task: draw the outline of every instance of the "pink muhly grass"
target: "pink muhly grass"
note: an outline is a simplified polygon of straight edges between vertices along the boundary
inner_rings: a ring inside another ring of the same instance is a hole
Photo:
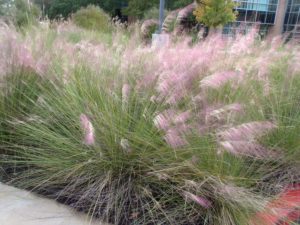
[[[249,32],[248,31],[247,35],[241,34],[236,38],[231,46],[230,51],[230,53],[231,55],[240,56],[248,54],[250,54],[252,50],[253,45],[258,33],[258,28],[257,26],[253,26]]]
[[[44,75],[47,71],[49,67],[49,57],[45,57],[41,58],[36,62],[35,67],[35,71],[40,75]]]
[[[174,149],[182,147],[188,144],[186,140],[183,138],[177,128],[172,128],[167,131],[165,136],[164,138],[168,145],[169,145]]]
[[[174,123],[178,124],[179,123],[184,123],[191,117],[191,113],[190,111],[186,111],[184,112],[183,112],[178,115],[174,118]]]
[[[156,103],[158,99],[156,99],[158,98],[154,95],[150,97],[150,100],[152,103]]]
[[[225,150],[230,153],[239,156],[249,156],[259,158],[272,157],[276,154],[272,151],[259,144],[255,139],[260,137],[266,134],[276,128],[276,125],[272,123],[267,121],[261,122],[252,122],[243,124],[236,127],[230,128],[222,132],[220,132],[216,135],[220,138],[219,143],[221,147],[219,153],[223,152],[221,149]]]
[[[237,80],[241,79],[241,75],[237,72],[233,71],[229,71],[225,72],[218,72],[206,77],[200,81],[200,87],[203,88],[210,88],[217,89],[224,85],[228,82],[233,80]]]
[[[159,75],[157,81],[156,89],[159,95],[166,98],[167,103],[172,104],[176,104],[180,100],[185,97],[185,94],[189,92],[194,86],[195,82],[199,80],[199,73],[206,69],[211,62],[206,58],[212,59],[214,57],[209,54],[198,47],[192,48],[186,46],[182,46],[181,47],[182,43],[177,45],[173,48],[159,52],[158,57],[157,57],[161,63],[159,67]],[[184,58],[186,60],[181,60]]]
[[[84,143],[85,145],[90,146],[95,144],[95,139],[94,128],[91,122],[88,117],[84,114],[81,114],[80,117],[81,126],[84,133]]]
[[[131,90],[131,88],[129,84],[124,84],[122,88],[122,103],[123,105],[127,103],[128,103]]]
[[[226,105],[220,108],[213,110],[212,110],[206,114],[206,122],[208,122],[214,120],[214,119],[221,120],[231,116],[231,115],[236,114],[242,112],[243,108],[243,106],[242,105],[238,103],[236,103],[232,104]]]
[[[157,115],[154,119],[154,123],[157,128],[162,130],[167,131],[170,126],[171,126],[171,122],[173,118],[175,115],[175,111],[171,109],[169,109]]]
[[[171,105],[176,105],[180,100],[184,98],[186,92],[183,87],[181,88],[177,88],[172,91],[166,100],[166,104],[167,103]]]
[[[197,196],[189,192],[185,191],[184,190],[183,194],[185,198],[190,200],[207,209],[211,208],[212,204],[212,202],[207,199],[203,197]]]
[[[164,96],[164,97],[169,95],[172,90],[173,88],[174,90],[174,85],[178,83],[178,77],[174,72],[170,71],[164,71],[160,76],[157,82],[157,86],[156,89],[160,94]]]
[[[225,141],[235,141],[248,140],[252,140],[256,138],[258,138],[273,130],[277,127],[274,123],[267,121],[263,121],[259,122],[257,121],[255,122],[251,122],[242,124],[238,126],[230,128],[217,134],[218,137]]]
[[[131,151],[130,145],[128,139],[121,139],[120,144],[121,147],[124,152],[127,153],[127,154],[132,152],[132,149]]]
[[[155,73],[154,75],[152,71],[151,70],[151,74],[150,72],[145,74],[142,78],[143,79],[138,80],[137,85],[137,90],[142,90],[144,88],[148,88],[154,84],[157,78],[157,76]]]
[[[16,55],[17,63],[22,66],[29,68],[34,68],[34,60],[31,54],[31,53],[26,46],[22,45],[17,45],[19,46],[15,46]]]
[[[271,41],[271,49],[274,50],[275,50],[282,46],[284,43],[283,39],[281,35],[280,35],[273,37]]]
[[[270,69],[270,65],[274,59],[271,58],[269,54],[265,55],[264,55],[257,60],[256,62],[256,66],[258,71],[257,76],[258,81],[262,82],[263,87],[264,95],[268,95],[268,94],[270,91],[270,84],[269,77]]]
[[[258,158],[263,158],[270,157],[274,156],[274,152],[255,142],[243,141],[225,141],[219,143],[222,148],[223,149],[232,154],[238,156],[248,156]],[[222,151],[223,150],[220,150],[220,154]]]
[[[175,129],[181,134],[185,134],[189,132],[192,128],[192,125],[184,124],[186,123],[180,123],[182,124],[178,124],[173,127],[173,129]]]

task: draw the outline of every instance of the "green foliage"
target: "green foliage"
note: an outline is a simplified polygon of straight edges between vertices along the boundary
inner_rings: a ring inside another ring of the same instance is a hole
[[[145,12],[152,8],[159,8],[159,0],[104,0],[100,1],[96,0],[79,0],[75,1],[71,0],[35,0],[34,3],[38,4],[43,11],[50,19],[54,19],[60,17],[66,18],[78,10],[82,7],[85,7],[90,4],[96,5],[100,7],[108,13],[113,16],[115,15],[115,9],[123,9],[128,3],[128,7],[124,10],[123,10],[125,14],[139,18],[143,18]],[[193,0],[175,0],[173,1],[166,1],[166,9],[171,10],[183,7],[193,2]]]
[[[67,18],[73,13],[74,13],[80,9],[80,8],[85,7],[89,5],[95,5],[100,7],[106,11],[108,13],[113,16],[114,16],[115,10],[122,7],[122,5],[127,1],[117,0],[100,0],[102,1],[96,0],[79,0],[75,1],[71,0],[35,0],[34,2],[39,5],[41,9],[43,9],[44,14],[48,16],[51,19],[55,19],[60,17]]]
[[[129,0],[128,5],[128,7],[124,10],[122,11],[126,14],[130,16],[132,16],[140,19],[143,18],[145,12],[151,8],[156,7],[154,6],[159,6],[159,0],[149,0],[145,1],[137,0]]]
[[[11,0],[0,0],[0,16],[6,16],[9,8],[10,8]]]
[[[197,8],[194,12],[194,16],[195,15],[197,20],[202,23],[209,27],[216,28],[216,27],[224,25],[230,22],[231,22],[235,21],[236,17],[236,12],[232,9],[234,9],[235,3],[231,0],[207,0],[203,1],[198,1],[200,5]]]
[[[40,14],[40,10],[39,9],[35,4],[30,4],[30,6],[26,0],[13,0],[15,1],[7,0],[1,0],[0,3],[0,16],[4,16],[5,20],[12,22],[18,27],[23,27],[31,24],[36,22]]]
[[[15,24],[19,27],[23,27],[33,23],[36,22],[40,14],[40,12],[37,6],[33,4],[29,5],[28,4],[25,0],[15,0],[14,2],[16,10],[15,15]]]
[[[124,13],[128,15],[133,16],[140,19],[144,17],[147,17],[147,15],[151,9],[155,8],[159,9],[159,0],[129,0],[128,2],[128,6],[124,11]],[[179,8],[184,7],[193,2],[193,0],[176,0],[172,1],[166,1],[165,9],[169,10],[173,10]]]
[[[194,2],[194,0],[167,0],[166,3],[166,7],[171,10],[172,10],[184,7]]]
[[[78,10],[72,17],[74,23],[80,27],[93,30],[98,30],[105,33],[110,31],[112,26],[111,24],[110,17],[100,8],[95,6],[89,5],[88,7]]]
[[[89,5],[90,4],[95,4],[98,2],[95,0],[80,0],[76,1],[68,0],[55,0],[51,1],[46,10],[48,15],[50,19],[55,19],[61,17],[65,18],[69,17],[72,13],[74,13],[80,9],[81,7],[85,7]]]
[[[153,7],[148,10],[144,12],[143,19],[158,19],[159,17],[159,9],[157,7]],[[165,17],[167,16],[168,12],[168,10],[164,10],[164,13]]]

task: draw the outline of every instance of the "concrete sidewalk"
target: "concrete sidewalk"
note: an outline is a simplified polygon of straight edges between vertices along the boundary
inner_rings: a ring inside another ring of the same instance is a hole
[[[63,205],[59,204],[54,201],[38,197],[26,191],[19,190],[15,188],[4,185],[0,183],[0,225],[104,225],[103,223],[96,221],[91,221],[86,215],[78,213],[73,211],[69,208]]]

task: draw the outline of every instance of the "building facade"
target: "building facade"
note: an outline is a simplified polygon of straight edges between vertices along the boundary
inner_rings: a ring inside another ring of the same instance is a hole
[[[288,33],[290,34],[290,38],[300,40],[300,0],[289,0],[286,7],[286,11],[285,15],[283,28],[283,32]]]
[[[265,36],[268,34],[275,36],[284,33],[290,38],[300,38],[300,0],[237,0],[237,6],[235,10],[237,10],[238,14],[236,22],[226,25],[223,30],[224,34],[230,35],[234,35],[238,33],[247,33],[248,30],[255,25],[259,25],[260,31],[261,36]]]

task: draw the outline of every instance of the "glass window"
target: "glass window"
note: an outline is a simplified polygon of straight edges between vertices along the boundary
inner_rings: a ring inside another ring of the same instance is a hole
[[[293,0],[292,3],[293,5],[298,4],[300,4],[300,0]]]
[[[265,23],[266,18],[266,14],[268,13],[264,12],[259,12],[257,13],[257,17],[256,21],[258,22]]]
[[[245,21],[246,17],[246,11],[242,10],[239,10],[238,12],[237,21]]]
[[[276,9],[277,11],[278,0],[235,0],[240,4],[236,7],[240,13],[237,20],[239,21],[243,21],[244,20],[248,22],[258,22],[265,23],[266,21],[271,24],[274,23],[275,19]]]
[[[290,12],[298,13],[300,8],[300,5],[294,5],[291,7],[291,11]]]
[[[256,16],[256,11],[247,11],[246,17],[246,21],[249,22],[255,22]]]
[[[238,4],[236,8],[239,9],[247,9],[247,3],[248,5],[247,1],[237,1]]]
[[[275,13],[267,13],[266,22],[268,24],[273,24],[275,20]]]
[[[297,22],[298,14],[296,13],[290,13],[289,20],[288,19],[288,24],[296,24],[298,21]]]
[[[277,5],[275,4],[270,4],[269,7],[268,11],[272,12],[276,12],[277,8]]]

